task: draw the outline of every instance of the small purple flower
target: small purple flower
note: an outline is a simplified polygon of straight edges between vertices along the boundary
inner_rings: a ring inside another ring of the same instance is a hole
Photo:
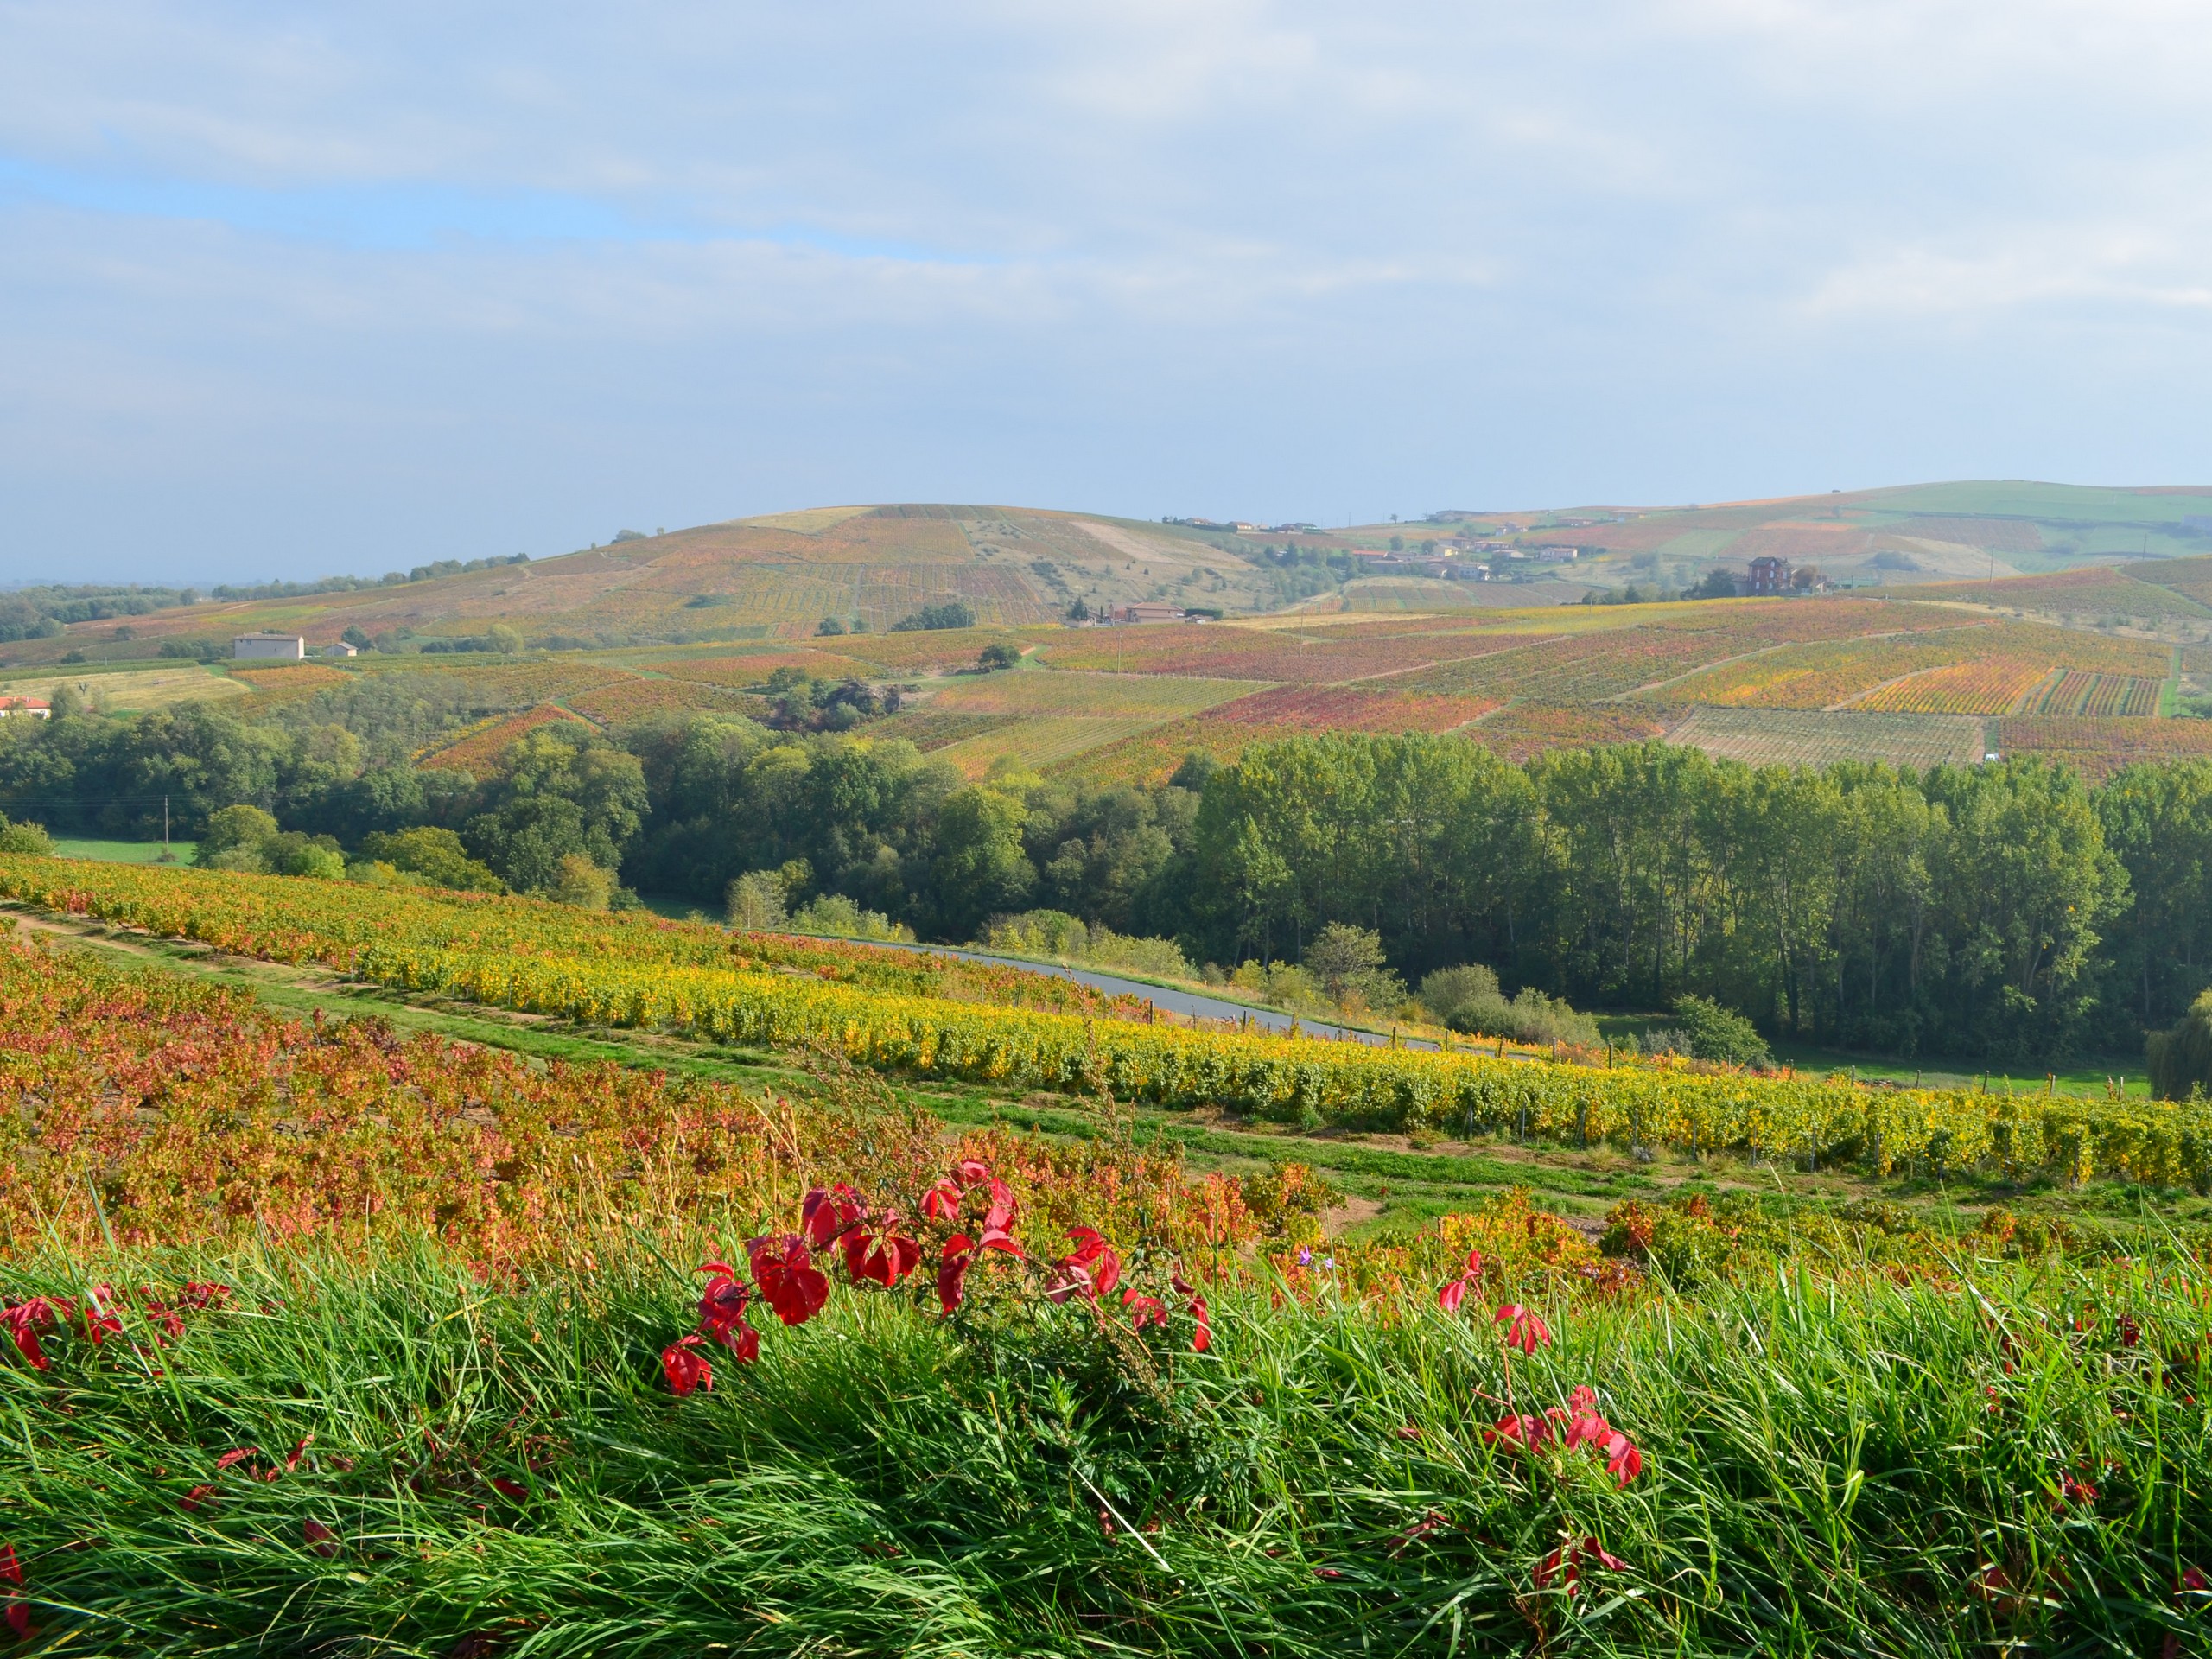
[[[1313,1252],[1310,1247],[1300,1246],[1298,1253],[1297,1262],[1301,1268],[1311,1265],[1313,1258]]]
[[[1324,1258],[1323,1264],[1325,1270],[1334,1271],[1337,1265],[1332,1255]]]

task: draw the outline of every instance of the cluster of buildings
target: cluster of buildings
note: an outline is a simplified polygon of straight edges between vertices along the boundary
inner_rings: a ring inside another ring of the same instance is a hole
[[[1143,601],[1116,607],[1103,607],[1082,620],[1070,622],[1069,626],[1116,626],[1190,622],[1207,622],[1219,620],[1223,613],[1211,608],[1191,609],[1168,602]]]
[[[1294,534],[1317,531],[1319,526],[1306,521],[1266,525],[1247,521],[1217,521],[1200,517],[1163,517],[1160,522],[1166,524],[1213,531],[1244,534]]]

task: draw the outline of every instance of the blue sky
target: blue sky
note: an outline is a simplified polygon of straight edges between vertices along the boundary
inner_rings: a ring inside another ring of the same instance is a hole
[[[0,580],[308,576],[521,550],[543,556],[612,535],[817,504],[926,499],[1338,522],[1450,506],[1707,500],[1974,475],[2107,483],[2212,481],[2201,412],[2212,373],[2212,13],[2166,0],[1913,0],[1274,4],[1212,0],[762,6],[745,3],[261,5],[0,0]]]

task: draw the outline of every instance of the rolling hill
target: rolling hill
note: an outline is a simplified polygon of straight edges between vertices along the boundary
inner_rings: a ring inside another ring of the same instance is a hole
[[[1243,613],[1274,606],[1277,585],[1235,549],[1186,530],[1088,515],[1010,508],[932,505],[824,509],[679,530],[538,561],[337,592],[194,606],[73,628],[58,639],[25,641],[8,648],[10,662],[51,661],[72,648],[153,642],[180,639],[226,643],[233,634],[262,629],[301,632],[315,645],[334,640],[348,627],[394,639],[467,637],[499,622],[554,648],[649,641],[748,640],[810,637],[825,616],[880,632],[926,604],[962,600],[983,624],[1018,625],[1058,618],[1081,594],[1095,605],[1161,598]]]

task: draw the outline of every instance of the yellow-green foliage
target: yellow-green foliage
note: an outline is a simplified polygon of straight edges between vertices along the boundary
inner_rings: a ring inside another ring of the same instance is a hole
[[[327,961],[380,983],[592,1024],[677,1031],[732,1043],[779,1048],[830,1045],[866,1067],[1014,1088],[1096,1092],[1172,1108],[1210,1104],[1282,1120],[1524,1134],[1565,1141],[1655,1142],[1781,1156],[1859,1157],[1885,1172],[1910,1160],[1933,1169],[1991,1168],[2010,1175],[2116,1176],[2152,1183],[2212,1186],[2212,1107],[1859,1087],[1834,1079],[1713,1074],[1642,1066],[1611,1069],[1391,1048],[995,1005],[772,971],[744,961],[672,960],[674,936],[633,927],[594,935],[595,922],[523,900],[379,892],[383,925],[365,927],[358,886],[0,858],[0,893],[264,955]],[[465,904],[468,937],[439,945],[420,911]],[[268,929],[268,912],[280,904],[289,925]]]

